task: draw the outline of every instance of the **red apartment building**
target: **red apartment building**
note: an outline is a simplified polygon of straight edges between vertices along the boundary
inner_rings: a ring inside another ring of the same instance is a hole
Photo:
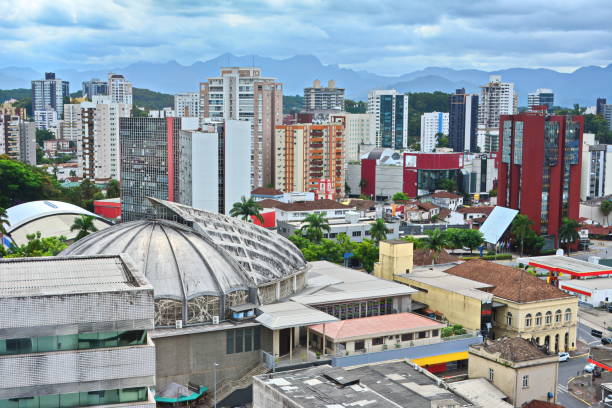
[[[528,112],[515,115],[500,115],[500,132],[498,162],[498,205],[515,209],[528,216],[533,223],[533,228],[537,233],[551,237],[556,241],[558,230],[563,216],[578,220],[579,214],[581,171],[581,154],[584,120],[582,116],[557,116],[547,115],[542,112]]]

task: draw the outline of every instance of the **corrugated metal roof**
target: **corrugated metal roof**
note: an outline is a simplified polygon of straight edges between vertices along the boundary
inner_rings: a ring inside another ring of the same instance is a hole
[[[261,306],[258,309],[263,313],[255,319],[266,327],[272,330],[278,330],[286,328],[295,327],[307,326],[338,321],[339,319],[326,313],[299,303],[291,301]]]

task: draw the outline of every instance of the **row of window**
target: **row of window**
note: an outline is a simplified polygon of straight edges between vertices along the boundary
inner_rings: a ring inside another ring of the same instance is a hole
[[[522,378],[522,388],[528,388],[529,386],[529,375],[523,375]],[[489,368],[488,377],[489,377],[489,381],[493,382],[494,380],[494,370],[493,368]]]
[[[24,398],[0,399],[0,408],[64,408],[127,403],[147,400],[147,387],[140,387],[136,388],[132,388],[98,391],[62,394],[58,394]]]
[[[440,330],[436,329],[431,331],[425,331],[410,333],[405,333],[401,335],[401,340],[402,342],[433,337],[437,337],[439,335],[439,331]],[[378,337],[372,339],[372,346],[384,344],[385,337]],[[357,345],[356,348],[357,350]]]
[[[532,327],[533,322],[534,318],[532,314],[528,313],[525,317],[525,327]],[[544,316],[545,320],[545,325],[551,325],[552,323],[553,315],[551,311],[547,311]],[[563,314],[561,310],[557,310],[554,315],[555,323],[561,323],[563,320]],[[542,312],[535,313],[535,326],[542,326]],[[513,316],[511,312],[507,312],[506,317],[506,322],[508,326],[513,326]],[[569,308],[565,310],[565,322],[571,321],[572,316],[572,312]]]
[[[261,346],[261,326],[253,327],[229,330],[226,331],[226,354],[230,354],[255,351],[256,350],[260,350]]]
[[[141,345],[146,343],[146,331],[142,330],[136,330],[134,331],[119,331],[99,333],[83,333],[67,335],[53,336],[46,336],[30,338],[6,339],[0,339],[0,355],[7,355],[74,350]]]

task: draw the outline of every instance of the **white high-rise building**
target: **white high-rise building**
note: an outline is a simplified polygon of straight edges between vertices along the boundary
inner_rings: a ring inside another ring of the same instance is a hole
[[[518,96],[515,90],[514,83],[502,82],[501,76],[497,75],[491,75],[489,82],[485,85],[481,86],[481,95],[479,100],[478,125],[481,128],[499,128],[499,115],[505,115],[516,114],[518,111]]]
[[[37,129],[46,130],[50,130],[57,127],[59,118],[57,111],[50,109],[46,110],[34,110],[34,119],[35,125]]]
[[[528,107],[545,105],[550,110],[554,105],[554,92],[550,89],[539,88],[534,92],[528,94]]]
[[[64,104],[64,118],[61,125],[61,133],[60,138],[63,139],[76,142],[80,138],[82,130],[81,121],[81,104]]]
[[[368,93],[368,102],[367,113],[374,115],[374,123],[376,146],[392,148],[398,150],[407,148],[408,136],[408,96],[397,92],[394,88],[391,90],[374,90]]]
[[[0,115],[0,155],[6,155],[12,159],[24,162],[32,165],[36,165],[36,131],[34,123],[25,121],[17,115]]]
[[[200,117],[200,97],[198,93],[194,92],[193,93],[180,93],[174,95],[174,111],[178,117]]]
[[[39,129],[48,129],[49,127],[56,126],[58,118],[60,120],[63,113],[64,98],[69,97],[69,82],[56,78],[54,72],[45,73],[45,79],[31,81],[32,93],[32,111],[34,112],[36,127]],[[37,115],[37,111],[42,113]],[[55,112],[55,116],[54,114],[48,112]],[[35,119],[38,115],[38,120]],[[49,125],[52,121],[52,126]]]
[[[217,123],[227,120],[246,120],[251,122],[253,144],[252,149],[252,187],[260,187],[273,183],[275,149],[274,145],[275,125],[282,125],[282,116],[283,98],[282,84],[275,78],[261,76],[261,69],[254,67],[227,67],[221,69],[220,76],[208,78],[208,81],[200,84],[200,115],[203,124],[207,119]]]
[[[360,155],[360,145],[375,145],[374,115],[366,113],[361,114],[349,113],[341,113],[330,117],[330,122],[339,122],[344,124],[344,157],[345,163],[353,161],[359,161]]]
[[[126,80],[124,76],[119,74],[109,73],[108,78],[108,94],[110,97],[112,103],[121,103],[129,105],[131,107],[133,103],[132,87],[132,83]]]
[[[437,134],[443,134],[448,136],[449,130],[449,114],[441,112],[428,112],[421,115],[420,151],[425,152],[433,152],[437,144]]]

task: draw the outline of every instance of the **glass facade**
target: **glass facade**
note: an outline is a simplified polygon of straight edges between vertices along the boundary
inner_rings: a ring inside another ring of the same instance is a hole
[[[439,188],[439,184],[441,180],[449,179],[457,181],[458,170],[418,170],[417,175],[417,188],[420,190],[426,190],[432,192]]]
[[[394,131],[393,126],[393,95],[380,95],[380,125],[381,143],[381,147],[393,148],[393,135]]]
[[[138,387],[136,388],[131,388],[108,390],[73,393],[48,395],[24,398],[0,399],[0,408],[62,408],[119,404],[142,401],[147,401],[147,387]]]
[[[506,120],[503,124],[503,135],[502,158],[502,163],[511,164],[511,148],[512,126],[512,121]]]
[[[226,354],[231,354],[261,350],[261,329],[260,325],[255,327],[250,327],[230,330],[226,330]]]
[[[365,317],[384,315],[393,313],[393,300],[390,298],[383,298],[357,302],[344,303],[329,305],[321,305],[313,306],[317,309],[334,316],[342,320]]]
[[[517,165],[522,165],[523,147],[523,121],[515,121],[515,133],[514,137],[513,156],[513,163]]]
[[[394,149],[403,149],[404,120],[404,106],[406,97],[402,95],[396,96],[395,109],[395,132]]]
[[[98,333],[84,333],[55,336],[46,336],[29,338],[7,339],[0,339],[0,355],[11,355],[32,353],[91,349],[113,347],[118,347],[140,345],[146,344],[146,331],[142,330],[135,330],[133,331],[118,331]]]

